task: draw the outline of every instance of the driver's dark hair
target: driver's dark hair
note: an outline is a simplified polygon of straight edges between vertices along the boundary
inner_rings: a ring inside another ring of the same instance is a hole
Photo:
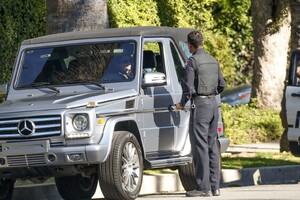
[[[201,32],[199,31],[195,31],[197,30],[190,32],[187,37],[187,39],[188,43],[192,45],[193,47],[198,48],[198,47],[203,45],[203,37]]]

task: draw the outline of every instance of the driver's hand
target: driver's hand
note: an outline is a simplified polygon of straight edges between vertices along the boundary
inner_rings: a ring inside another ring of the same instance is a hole
[[[176,110],[183,110],[184,108],[184,107],[181,103],[177,103],[176,105],[175,103]]]

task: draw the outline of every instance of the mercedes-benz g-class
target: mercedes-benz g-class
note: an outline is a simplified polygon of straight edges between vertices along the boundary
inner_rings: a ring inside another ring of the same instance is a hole
[[[187,34],[193,29],[162,27],[136,27],[55,34],[23,41],[19,49],[11,81],[7,84],[1,86],[0,93],[6,99],[0,106],[0,199],[11,199],[15,180],[20,178],[25,179],[43,180],[53,176],[58,190],[63,199],[88,199],[92,197],[99,181],[102,192],[106,199],[135,199],[140,191],[144,169],[167,168],[178,169],[183,186],[187,190],[195,189],[195,185],[190,143],[188,133],[190,111],[189,106],[183,111],[170,111],[169,106],[180,101],[182,93],[181,82],[185,61],[190,54],[186,43]],[[229,139],[220,137],[219,141],[221,153],[227,150]],[[223,135],[223,127],[220,108],[219,136]]]

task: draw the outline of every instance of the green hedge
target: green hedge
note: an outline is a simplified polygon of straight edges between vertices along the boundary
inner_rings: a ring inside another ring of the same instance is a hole
[[[135,0],[109,0],[108,3],[108,10],[110,22],[110,27],[121,27],[142,26],[146,26],[153,25],[157,26],[160,25],[157,13],[158,12],[157,10],[156,3],[150,0],[145,1]]]
[[[251,143],[262,142],[267,142],[272,141],[279,140],[283,132],[283,129],[280,116],[278,111],[260,109],[256,107],[256,103],[252,103],[235,107],[227,104],[223,104],[222,107],[224,126],[225,133],[224,136],[229,137],[231,144]]]
[[[11,74],[12,69],[18,48],[21,42],[25,39],[43,35],[45,34],[46,5],[44,0],[36,0],[1,0],[0,5],[0,83],[5,83],[9,81]]]

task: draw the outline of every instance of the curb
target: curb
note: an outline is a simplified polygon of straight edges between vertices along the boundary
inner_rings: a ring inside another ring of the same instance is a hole
[[[289,166],[269,167],[255,168],[235,169],[226,169],[222,170],[222,178],[221,185],[222,187],[235,186],[249,186],[254,185],[277,184],[282,184],[297,183],[300,178],[300,166],[296,165]]]
[[[263,184],[282,184],[297,183],[300,178],[300,166],[293,166],[266,167],[258,168],[234,169],[222,169],[221,187],[238,186],[265,185]],[[145,195],[149,194],[185,191],[181,184],[178,174],[174,172],[174,173],[161,174],[155,175],[144,175],[143,182],[141,190],[140,195]],[[31,184],[33,185],[20,186],[16,186],[14,191],[13,200],[29,200],[27,199],[36,200],[60,200],[62,199],[58,193],[55,184]],[[93,199],[103,198],[99,185]]]

